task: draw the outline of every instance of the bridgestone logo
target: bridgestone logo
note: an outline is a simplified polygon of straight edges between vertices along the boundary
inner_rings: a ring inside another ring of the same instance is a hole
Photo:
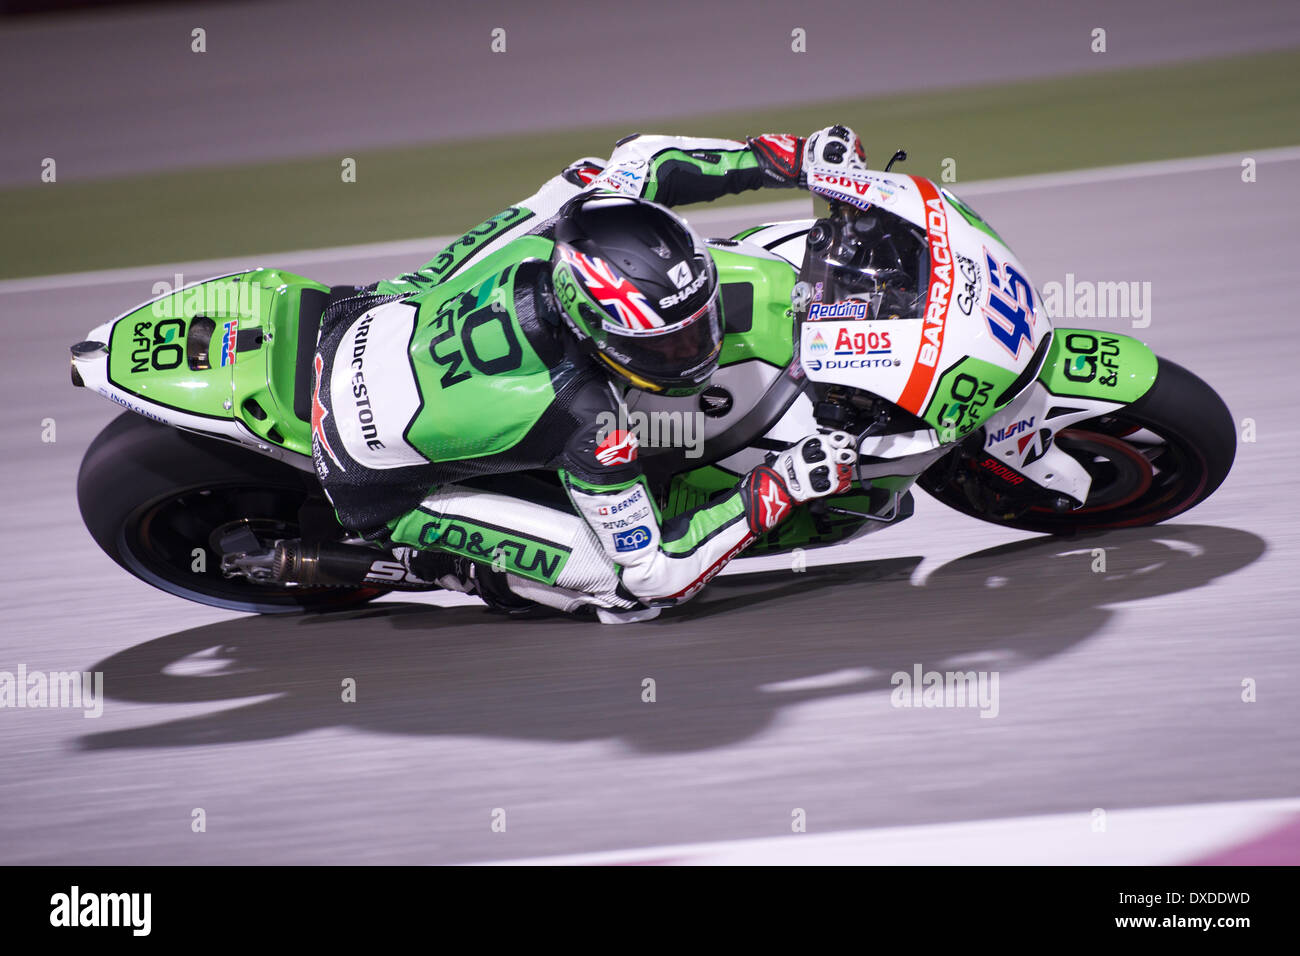
[[[364,318],[357,328],[350,365],[355,370],[351,378],[352,390],[363,437],[368,448],[372,450],[380,450],[386,446],[378,439],[378,431],[374,421],[374,416],[369,397],[369,391],[365,383],[363,367],[363,358],[367,347],[369,327],[374,318],[373,314]]]
[[[420,407],[420,396],[408,347],[416,322],[416,307],[404,302],[390,302],[356,318],[337,344],[329,376],[330,408],[344,451],[364,467],[382,469],[427,463],[427,459],[405,439],[405,432]]]

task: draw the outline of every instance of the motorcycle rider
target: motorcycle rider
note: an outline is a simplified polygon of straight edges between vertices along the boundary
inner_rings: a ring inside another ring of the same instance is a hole
[[[533,196],[473,228],[418,271],[367,286],[332,289],[314,355],[311,448],[319,476],[343,526],[395,549],[414,578],[478,595],[494,608],[511,611],[542,605],[570,612],[593,608],[603,622],[642,620],[691,597],[749,544],[792,514],[796,504],[848,490],[856,454],[846,433],[812,434],[749,472],[732,489],[664,522],[637,457],[636,434],[616,430],[602,436],[597,420],[618,409],[622,390],[633,388],[669,396],[694,394],[705,387],[717,365],[723,331],[716,270],[705,243],[667,207],[758,188],[807,186],[810,173],[856,172],[866,167],[860,140],[845,126],[832,126],[805,137],[767,134],[739,141],[642,135],[621,139],[608,162],[587,158],[571,165]],[[572,508],[544,503],[552,487],[520,473],[555,471]]]

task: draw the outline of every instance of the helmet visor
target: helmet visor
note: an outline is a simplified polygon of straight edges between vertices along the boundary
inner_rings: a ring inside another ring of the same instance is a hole
[[[693,394],[704,387],[716,369],[722,338],[722,328],[718,291],[716,287],[707,302],[686,320],[665,327],[640,330],[614,330],[606,326],[608,334],[598,347],[600,356],[621,371],[638,387],[669,395]]]

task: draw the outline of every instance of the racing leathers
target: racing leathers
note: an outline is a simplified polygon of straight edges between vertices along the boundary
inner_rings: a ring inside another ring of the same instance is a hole
[[[640,462],[636,434],[607,427],[619,417],[620,393],[563,327],[549,282],[554,218],[567,199],[592,189],[637,196],[672,206],[768,186],[798,186],[805,142],[801,137],[765,136],[744,143],[728,140],[639,135],[620,141],[609,160],[583,159],[546,183],[536,194],[468,231],[417,271],[332,296],[318,338],[312,406],[312,450],[319,477],[344,526],[385,545],[459,555],[463,572],[437,578],[443,585],[572,611],[594,605],[604,621],[638,620],[693,596],[736,555],[791,514],[797,502],[848,489],[853,451],[845,434],[810,436],[695,509],[664,521]],[[567,502],[555,497],[555,484],[536,478],[538,472],[557,474]]]

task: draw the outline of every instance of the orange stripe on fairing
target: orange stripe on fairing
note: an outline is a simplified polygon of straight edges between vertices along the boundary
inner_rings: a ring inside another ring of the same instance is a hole
[[[926,320],[913,367],[897,404],[916,415],[921,414],[935,376],[944,336],[947,312],[952,290],[952,254],[948,237],[946,208],[934,185],[927,179],[910,176],[921,196],[924,205],[930,263],[930,278],[924,314]],[[943,280],[941,273],[946,273],[947,281]]]

